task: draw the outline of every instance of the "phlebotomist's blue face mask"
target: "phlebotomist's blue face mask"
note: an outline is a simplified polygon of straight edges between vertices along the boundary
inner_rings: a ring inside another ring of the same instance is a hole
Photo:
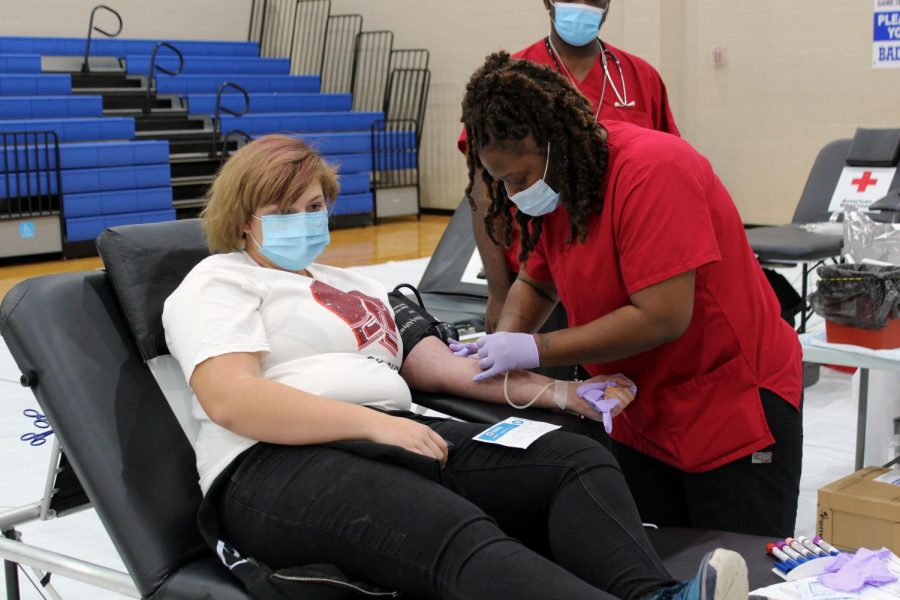
[[[603,9],[577,3],[561,2],[551,3],[554,7],[554,26],[558,34],[564,41],[572,46],[580,47],[588,44],[598,38],[599,32],[605,12]]]
[[[508,197],[516,205],[519,210],[528,215],[535,217],[542,216],[551,212],[557,208],[560,202],[560,195],[548,185],[545,180],[549,167],[550,145],[548,142],[547,161],[543,177],[528,188]],[[508,188],[506,193],[509,195]]]
[[[327,210],[283,215],[266,215],[262,217],[252,216],[262,222],[263,245],[259,244],[250,233],[251,238],[265,257],[278,267],[291,271],[299,271],[304,269],[318,257],[330,242]]]

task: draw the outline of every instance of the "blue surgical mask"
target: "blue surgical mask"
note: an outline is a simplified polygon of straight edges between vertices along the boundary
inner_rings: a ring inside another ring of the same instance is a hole
[[[579,47],[587,45],[598,38],[600,28],[604,18],[605,10],[598,8],[577,3],[563,2],[552,3],[554,7],[554,26],[558,34],[564,41],[572,46]]]
[[[264,257],[280,268],[291,271],[301,271],[310,265],[322,252],[330,241],[328,226],[328,212],[324,211],[305,212],[283,215],[252,216],[262,222],[263,245],[250,235]]]
[[[548,142],[547,161],[543,177],[528,188],[508,197],[516,205],[519,210],[528,215],[533,217],[537,217],[545,215],[555,210],[558,206],[560,202],[560,195],[548,185],[545,180],[549,167],[550,145]],[[506,193],[509,195],[508,188]]]

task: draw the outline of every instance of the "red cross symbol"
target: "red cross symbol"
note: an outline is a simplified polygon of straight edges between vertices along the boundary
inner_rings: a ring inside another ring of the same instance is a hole
[[[865,171],[862,176],[862,177],[854,179],[850,182],[857,187],[857,191],[864,194],[869,186],[874,185],[878,183],[878,179],[872,178],[872,171]]]

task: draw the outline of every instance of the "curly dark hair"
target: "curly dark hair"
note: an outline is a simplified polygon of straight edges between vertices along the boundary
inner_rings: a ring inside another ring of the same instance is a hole
[[[538,147],[552,146],[549,171],[556,174],[554,183],[570,219],[570,236],[566,243],[585,242],[591,213],[601,213],[603,204],[603,182],[607,167],[608,155],[604,129],[597,122],[590,102],[563,76],[548,68],[528,61],[514,59],[506,52],[492,53],[469,81],[462,107],[462,118],[467,136],[467,159],[469,178],[466,194],[470,196],[476,173],[480,168],[490,197],[490,204],[484,222],[488,235],[495,244],[511,245],[512,228],[511,202],[503,184],[494,180],[481,164],[477,150],[493,144],[516,143],[532,135]],[[525,261],[541,236],[543,217],[531,217],[518,210],[515,217],[522,233],[519,260]],[[501,223],[501,239],[496,238],[494,226],[496,219]]]

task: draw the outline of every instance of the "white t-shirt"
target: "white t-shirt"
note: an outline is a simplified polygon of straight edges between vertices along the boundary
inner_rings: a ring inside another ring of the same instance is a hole
[[[261,353],[261,376],[314,394],[346,402],[389,409],[408,410],[412,406],[409,388],[399,374],[403,354],[401,341],[384,287],[378,282],[342,269],[314,264],[307,269],[313,278],[261,266],[243,251],[211,256],[200,262],[164,304],[163,317],[167,344],[188,382],[196,366],[209,358],[235,352]],[[201,425],[195,446],[201,488],[204,494],[218,475],[242,452],[256,443],[211,422],[194,394],[192,413]]]

